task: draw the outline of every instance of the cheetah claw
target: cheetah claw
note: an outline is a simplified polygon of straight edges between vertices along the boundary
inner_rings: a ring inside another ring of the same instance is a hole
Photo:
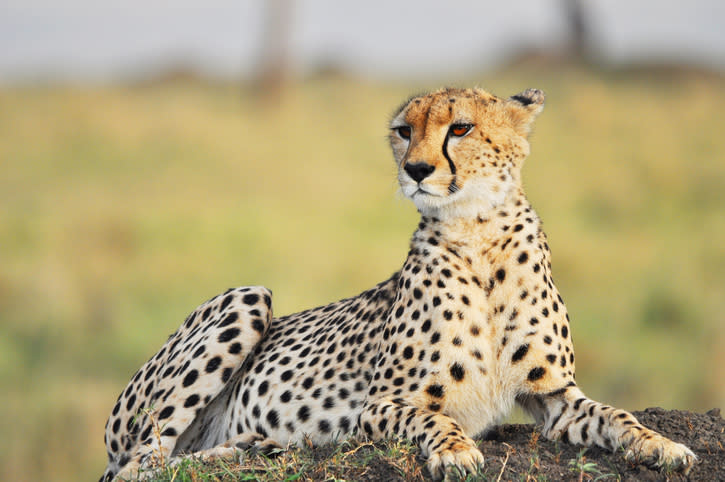
[[[428,468],[434,479],[439,480],[457,470],[464,474],[475,474],[484,463],[484,458],[480,450],[473,445],[457,449],[446,449],[437,451],[430,456],[428,462]]]

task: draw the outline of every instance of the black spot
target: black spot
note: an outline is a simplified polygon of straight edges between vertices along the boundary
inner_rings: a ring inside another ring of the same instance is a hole
[[[350,431],[350,420],[346,417],[342,417],[339,421],[339,425],[340,429],[343,433],[344,434]]]
[[[148,425],[144,430],[141,435],[140,438],[140,440],[146,440],[149,436],[151,432],[152,426],[150,425]]]
[[[497,270],[495,274],[496,278],[499,282],[503,282],[505,278],[506,274],[505,270],[502,268],[501,268]]]
[[[304,422],[308,420],[310,415],[310,410],[308,406],[304,405],[300,407],[297,413],[297,418],[302,422]]]
[[[225,383],[229,380],[231,376],[233,371],[231,367],[228,367],[223,370],[221,380],[222,378],[222,382]]]
[[[567,338],[568,334],[568,329],[566,325],[563,325],[561,329],[561,335],[563,338]]]
[[[428,319],[421,325],[421,329],[423,333],[428,332],[431,326],[431,321],[432,320]]]
[[[525,344],[520,346],[519,346],[517,350],[515,352],[512,357],[512,362],[517,362],[523,359],[526,355],[529,349],[529,344]]]
[[[546,357],[547,361],[549,361],[549,363],[555,363],[557,358],[556,355],[552,354],[548,354]]]
[[[254,319],[252,322],[252,328],[256,331],[263,334],[265,326],[263,322],[259,319]]]
[[[243,298],[243,302],[248,305],[255,305],[259,300],[259,296],[256,294],[251,293],[253,294],[246,294]]]
[[[224,318],[219,322],[218,327],[221,328],[233,323],[238,320],[238,314],[235,312],[231,312]]]
[[[439,403],[433,402],[434,403],[430,403],[427,408],[430,410],[435,412],[439,411],[441,407]]]
[[[448,321],[450,321],[451,320],[453,315],[451,311],[449,310],[445,310],[443,314],[444,318]]]
[[[177,435],[177,431],[173,428],[171,427],[167,427],[161,434],[161,436],[167,436],[172,437]]]
[[[404,310],[403,306],[399,306],[396,311],[395,316],[397,318],[401,318],[404,312]]]
[[[311,377],[307,377],[302,383],[303,388],[308,389],[313,385],[314,381],[315,380]]]
[[[334,401],[333,397],[326,397],[323,403],[323,408],[326,409],[330,409],[334,407],[335,405],[335,399]]]
[[[437,362],[440,358],[440,352],[435,350],[431,356],[431,362]]]
[[[285,370],[281,375],[281,381],[285,382],[291,379],[293,375],[293,371],[291,370]]]
[[[438,332],[434,332],[429,343],[433,344],[437,343],[440,339],[440,333]]]
[[[158,417],[160,421],[161,420],[168,418],[172,415],[175,409],[175,407],[170,405],[161,410]]]
[[[519,255],[517,259],[519,263],[520,264],[524,264],[528,259],[528,253],[524,251]]]
[[[193,394],[187,398],[184,403],[184,407],[187,408],[191,407],[195,405],[199,402],[200,398],[197,394]]]
[[[329,422],[328,421],[323,419],[319,421],[318,426],[320,431],[324,433],[328,433],[331,431],[331,427]]]
[[[383,418],[379,421],[378,427],[379,431],[384,433],[387,426],[387,419]]]
[[[277,428],[279,425],[279,416],[276,410],[270,410],[267,414],[266,418],[268,423],[269,423],[272,428]]]
[[[457,362],[452,365],[451,364],[450,370],[451,376],[457,381],[462,381],[465,375],[465,371],[464,367],[459,363]]]
[[[259,396],[263,396],[267,391],[269,386],[268,381],[265,380],[259,385],[258,390],[258,394]]]
[[[240,333],[240,329],[235,327],[226,330],[220,334],[218,338],[218,342],[223,343],[227,342],[237,337]]]
[[[422,295],[422,291],[418,288],[415,288],[413,291],[413,295],[415,299],[421,299]]]
[[[193,384],[197,379],[198,375],[198,371],[194,369],[194,370],[189,371],[182,381],[183,387],[187,387]]]
[[[431,384],[426,388],[426,392],[430,395],[438,398],[442,398],[444,395],[444,389],[442,385],[438,384]]]
[[[225,297],[221,303],[219,311],[223,311],[231,302],[233,300],[234,296],[230,294]]]
[[[288,390],[284,392],[281,394],[280,399],[283,403],[286,403],[290,401],[292,397],[292,393]]]
[[[529,381],[535,381],[541,379],[545,375],[546,371],[546,369],[542,367],[538,367],[531,369],[527,377]]]
[[[203,355],[206,350],[206,346],[202,345],[200,347],[196,349],[196,350],[192,356],[192,358],[198,358],[202,355]]]
[[[414,351],[412,347],[413,346],[407,346],[403,351],[403,356],[405,359],[409,359],[413,357],[414,355]]]
[[[235,342],[229,347],[228,352],[230,354],[238,354],[242,351],[242,346],[239,342]]]
[[[208,374],[216,370],[220,365],[222,360],[220,356],[216,356],[208,361],[205,370]]]

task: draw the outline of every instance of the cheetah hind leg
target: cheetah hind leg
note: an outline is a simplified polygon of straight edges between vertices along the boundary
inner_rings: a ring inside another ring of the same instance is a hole
[[[185,460],[192,459],[206,463],[218,459],[225,459],[237,461],[241,461],[245,453],[254,454],[260,454],[270,457],[274,456],[281,452],[284,448],[279,443],[256,432],[245,433],[234,436],[225,442],[212,448],[202,450],[189,453],[183,451],[165,463],[167,467],[175,467]],[[143,480],[148,478],[152,479],[162,475],[157,473],[159,469],[152,468],[138,473],[138,480]],[[124,475],[119,474],[119,478]]]
[[[101,480],[117,478],[135,478],[143,475],[145,469],[160,462],[169,463],[177,452],[182,452],[186,447],[177,446],[180,437],[224,389],[266,332],[272,319],[271,292],[264,287],[247,287],[229,290],[198,307],[160,349],[136,374],[120,396],[106,425],[106,443],[110,462]]]

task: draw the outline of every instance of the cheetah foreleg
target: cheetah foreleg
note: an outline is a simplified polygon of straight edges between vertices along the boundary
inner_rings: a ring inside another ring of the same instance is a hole
[[[639,463],[659,469],[679,470],[687,474],[697,458],[688,447],[670,440],[640,424],[634,416],[626,411],[608,406],[587,398],[578,387],[570,387],[562,394],[543,397],[539,409],[543,411],[544,428],[542,433],[549,439],[560,439],[574,444],[595,445],[614,451],[620,448],[624,450],[625,458],[634,463]],[[537,416],[535,404],[530,404],[526,406]]]
[[[428,460],[428,468],[432,476],[437,479],[443,477],[452,466],[465,473],[476,473],[479,467],[483,466],[484,458],[474,441],[466,435],[457,422],[451,417],[412,405],[400,398],[387,398],[368,403],[362,411],[359,422],[359,430],[373,441],[396,436],[408,439],[417,444],[422,453]]]

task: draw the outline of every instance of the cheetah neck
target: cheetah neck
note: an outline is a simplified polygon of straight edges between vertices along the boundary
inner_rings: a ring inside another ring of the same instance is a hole
[[[411,248],[415,253],[441,249],[462,259],[468,264],[472,264],[489,250],[506,242],[508,238],[535,234],[538,238],[539,219],[522,190],[518,189],[510,194],[501,204],[480,210],[464,216],[450,216],[443,218],[431,216],[422,216],[420,224],[411,241]]]

